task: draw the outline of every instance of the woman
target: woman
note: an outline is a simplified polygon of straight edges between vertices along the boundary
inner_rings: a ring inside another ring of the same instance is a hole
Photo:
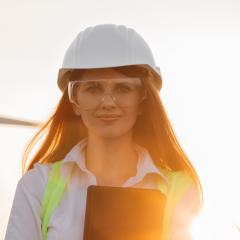
[[[23,176],[18,183],[10,216],[5,239],[83,239],[83,229],[87,186],[92,185],[99,185],[148,188],[159,189],[169,198],[168,211],[166,209],[165,232],[164,239],[190,239],[189,228],[192,219],[200,208],[202,203],[201,187],[197,174],[177,140],[161,101],[159,94],[162,84],[162,79],[159,69],[155,64],[150,48],[142,37],[134,30],[123,25],[101,24],[86,29],[78,34],[67,50],[62,67],[59,71],[58,85],[63,93],[62,97],[53,115],[41,128],[29,144],[23,158]],[[45,223],[42,209],[49,200],[45,200],[49,187],[49,177],[54,165],[61,162],[61,175],[70,176],[66,190],[50,213]],[[39,143],[43,133],[45,137],[34,156],[30,158],[33,148]],[[28,158],[31,162],[26,165]]]

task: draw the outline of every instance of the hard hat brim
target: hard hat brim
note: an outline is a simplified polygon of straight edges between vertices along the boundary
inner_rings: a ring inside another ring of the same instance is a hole
[[[140,67],[144,68],[148,70],[153,74],[153,78],[155,85],[159,90],[160,92],[162,85],[162,78],[159,69],[155,70],[150,66],[147,64],[132,64],[134,65],[129,65],[105,67],[101,67],[95,68],[97,67],[92,68],[86,67],[88,68],[60,68],[58,72],[58,77],[57,82],[58,86],[62,92],[66,88],[72,71],[76,70],[84,70],[95,69],[110,68],[114,69],[115,68],[125,68],[130,66],[133,67]]]

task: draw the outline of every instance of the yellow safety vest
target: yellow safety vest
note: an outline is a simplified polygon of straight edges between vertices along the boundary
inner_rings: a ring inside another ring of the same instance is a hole
[[[47,234],[49,221],[55,208],[57,207],[66,189],[68,183],[71,177],[71,173],[67,178],[63,178],[60,171],[62,162],[62,160],[56,162],[52,164],[52,169],[50,172],[47,184],[45,189],[43,198],[43,202],[40,214],[41,220],[41,226],[42,240],[47,240]],[[166,174],[168,178],[168,185],[163,181],[159,181],[158,187],[160,191],[164,193],[167,198],[166,205],[164,211],[163,231],[163,235],[162,240],[164,240],[168,237],[170,223],[174,207],[181,198],[192,183],[192,181],[188,175],[183,171],[179,171],[161,170]]]

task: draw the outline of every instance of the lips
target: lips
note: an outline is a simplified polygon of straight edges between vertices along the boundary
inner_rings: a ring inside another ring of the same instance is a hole
[[[116,120],[120,117],[115,117],[117,118],[99,118],[102,120],[107,121],[111,121]]]
[[[106,119],[115,119],[120,117],[120,115],[112,114],[104,114],[96,116],[99,118]]]
[[[104,114],[100,115],[97,117],[103,121],[107,122],[111,122],[120,118],[121,116],[120,115],[112,114]]]

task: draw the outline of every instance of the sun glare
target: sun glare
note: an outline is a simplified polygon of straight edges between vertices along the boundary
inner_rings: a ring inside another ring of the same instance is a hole
[[[199,215],[195,218],[190,229],[192,240],[214,240],[212,239],[224,240],[228,239],[235,240],[239,240],[240,238],[240,229],[231,220],[227,219],[226,220],[226,216],[219,214],[215,214],[211,210],[207,209],[203,209]]]

